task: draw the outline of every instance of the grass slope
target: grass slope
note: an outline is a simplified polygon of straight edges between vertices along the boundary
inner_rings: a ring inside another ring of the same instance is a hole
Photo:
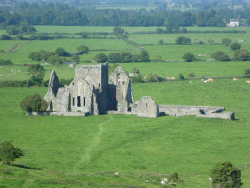
[[[218,80],[214,83],[204,83],[197,80],[190,84],[186,81],[144,84],[134,84],[135,99],[137,100],[146,95],[152,95],[157,103],[195,105],[208,105],[225,106],[228,111],[234,111],[238,120],[234,121],[215,119],[204,119],[191,116],[183,117],[173,117],[167,116],[154,119],[122,115],[108,115],[84,117],[28,117],[19,109],[19,103],[23,97],[31,93],[39,93],[43,96],[46,92],[46,88],[0,88],[1,97],[0,116],[1,127],[0,142],[13,140],[15,145],[24,150],[25,156],[15,161],[15,164],[23,165],[27,168],[19,168],[14,166],[8,167],[0,165],[0,184],[8,187],[58,187],[62,186],[73,187],[77,186],[94,187],[160,187],[160,179],[166,177],[174,172],[178,172],[179,176],[185,181],[177,187],[204,187],[209,186],[210,169],[219,160],[229,160],[236,166],[242,169],[242,179],[245,187],[250,187],[249,175],[250,157],[249,146],[250,121],[248,117],[248,102],[250,89],[243,79],[236,83],[231,80]],[[117,177],[113,175],[117,170],[121,174]],[[149,179],[149,183],[144,182]]]

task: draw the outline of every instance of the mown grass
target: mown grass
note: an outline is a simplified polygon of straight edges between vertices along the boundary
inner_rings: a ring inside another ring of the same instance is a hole
[[[245,187],[249,187],[250,183],[248,179],[250,172],[249,168],[250,162],[249,141],[249,133],[248,102],[250,89],[243,78],[238,82],[234,82],[230,79],[225,79],[210,83],[206,83],[196,80],[191,84],[187,81],[178,81],[162,83],[140,84],[134,84],[133,89],[136,101],[143,96],[153,96],[157,103],[171,104],[225,106],[228,111],[234,111],[238,120],[234,121],[217,119],[204,119],[191,116],[183,117],[173,117],[167,116],[154,119],[123,115],[108,115],[84,117],[26,117],[19,107],[19,103],[24,96],[33,93],[46,94],[46,88],[0,88],[1,97],[0,116],[1,123],[0,142],[13,140],[15,145],[24,150],[25,156],[15,161],[15,164],[20,164],[33,169],[0,166],[0,184],[14,187],[45,186],[86,186],[108,187],[112,185],[125,187],[134,186],[156,187],[160,186],[160,179],[174,172],[178,172],[179,176],[185,181],[177,187],[204,187],[209,186],[210,169],[217,161],[224,160],[230,161],[242,170],[242,180]],[[117,177],[113,176],[116,171],[121,174]],[[144,183],[147,178],[149,183]]]

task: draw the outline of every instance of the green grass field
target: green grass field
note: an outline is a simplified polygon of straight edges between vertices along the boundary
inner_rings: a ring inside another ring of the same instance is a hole
[[[215,163],[222,160],[230,161],[235,166],[241,169],[242,175],[243,188],[250,188],[250,149],[249,136],[250,132],[249,105],[250,85],[246,84],[247,78],[241,78],[236,82],[231,79],[215,79],[215,83],[205,83],[198,79],[193,80],[191,85],[189,80],[139,84],[133,84],[133,91],[135,100],[139,100],[143,96],[152,96],[158,104],[224,106],[226,110],[235,112],[237,120],[205,119],[192,116],[180,117],[165,116],[157,118],[142,118],[132,115],[107,115],[83,117],[60,117],[56,116],[28,117],[21,110],[19,106],[20,101],[29,94],[38,93],[43,97],[48,89],[44,87],[24,88],[0,88],[0,143],[11,140],[24,151],[25,156],[15,161],[13,166],[5,166],[0,163],[0,187],[125,187],[132,188],[139,187],[162,187],[159,181],[175,172],[185,181],[177,184],[179,188],[193,187],[200,188],[209,187],[210,171]],[[244,75],[244,70],[250,68],[249,61],[244,62],[240,61],[219,62],[211,60],[211,54],[219,49],[227,53],[232,57],[234,53],[229,48],[219,44],[207,45],[206,41],[210,38],[221,44],[222,38],[227,37],[233,40],[243,40],[242,47],[249,49],[249,34],[189,34],[185,36],[197,42],[201,40],[205,40],[205,45],[179,45],[173,44],[177,35],[135,35],[129,34],[129,39],[143,45],[150,55],[150,59],[156,59],[160,56],[166,62],[120,63],[126,72],[132,72],[132,68],[138,68],[142,74],[157,74],[162,77],[177,77],[181,73],[187,78],[189,73],[194,73],[197,78],[204,76],[228,76],[239,77]],[[97,53],[125,52],[139,53],[140,50],[119,40],[99,39],[59,39],[61,40],[38,41],[32,41],[26,44],[19,40],[0,41],[0,50],[6,51],[19,43],[23,43],[14,53],[0,53],[0,59],[11,59],[15,64],[36,63],[43,63],[29,60],[28,56],[31,51],[53,51],[58,47],[62,47],[70,53],[74,53],[77,46],[84,44],[90,48],[90,52],[81,56],[81,64],[90,62]],[[28,80],[27,67],[21,66],[0,66],[0,81],[11,80]],[[114,27],[77,27],[36,26],[38,32],[64,32],[71,33],[80,32],[84,28],[90,32],[99,30],[110,33]],[[55,69],[59,78],[69,79],[74,77],[74,70],[66,65],[59,66],[45,66],[46,72],[44,80],[48,80],[52,69]],[[201,60],[188,63],[183,61],[182,57],[185,52],[191,52]],[[157,28],[127,28],[128,31],[153,31]],[[159,39],[163,39],[165,44],[158,45]],[[207,56],[199,56],[199,54],[207,54]],[[119,176],[115,176],[115,172],[119,172]],[[7,75],[17,73],[11,77]]]
[[[208,105],[225,106],[228,111],[234,111],[238,120],[234,121],[215,119],[202,119],[191,116],[183,117],[173,117],[167,116],[154,119],[122,115],[110,115],[83,117],[27,117],[18,106],[23,97],[31,93],[45,94],[47,88],[1,88],[1,124],[0,141],[13,140],[16,145],[24,150],[25,156],[15,161],[15,163],[34,169],[26,169],[15,167],[8,167],[0,165],[0,184],[15,187],[32,187],[63,186],[72,187],[78,185],[104,187],[112,185],[116,187],[142,186],[147,187],[160,187],[160,179],[178,171],[179,176],[185,181],[177,187],[209,187],[210,168],[218,161],[227,159],[242,170],[242,179],[245,188],[250,185],[248,178],[250,174],[249,165],[249,130],[248,105],[247,101],[250,91],[249,85],[243,79],[236,83],[231,80],[218,80],[214,83],[204,83],[198,80],[190,84],[186,81],[179,81],[166,83],[134,84],[135,100],[139,99],[145,95],[152,95],[157,103],[195,105]],[[117,177],[113,176],[116,171],[121,174]],[[232,100],[232,90],[235,97]],[[144,183],[147,178],[149,183]]]

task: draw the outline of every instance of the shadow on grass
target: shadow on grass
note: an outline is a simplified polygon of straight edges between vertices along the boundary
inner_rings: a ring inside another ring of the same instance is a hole
[[[26,165],[17,164],[13,164],[10,166],[15,166],[15,167],[27,169],[38,170],[43,170],[41,168],[37,168],[25,166]]]

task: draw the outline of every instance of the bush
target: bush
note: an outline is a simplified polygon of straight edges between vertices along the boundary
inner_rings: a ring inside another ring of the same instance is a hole
[[[13,65],[12,61],[9,59],[0,59],[0,63],[1,67],[3,65]]]
[[[10,165],[11,162],[14,162],[14,160],[21,157],[22,156],[24,156],[23,152],[18,148],[14,147],[14,145],[10,142],[12,141],[7,141],[9,142],[4,142],[0,144],[0,162],[1,160],[3,164]]]
[[[196,59],[195,58],[195,57],[193,53],[189,52],[188,51],[185,55],[184,53],[183,60],[184,58],[186,62],[191,62]]]
[[[183,45],[190,44],[191,43],[191,39],[189,38],[187,38],[183,36],[179,36],[178,38],[177,36],[176,43],[176,44]]]
[[[183,74],[181,72],[179,75],[179,79],[182,80],[186,79],[185,78]]]
[[[223,38],[222,40],[222,44],[226,46],[229,46],[232,41],[230,40],[232,39],[227,38]]]
[[[240,170],[232,165],[231,163],[227,161],[222,161],[224,162],[218,162],[211,170],[211,174],[212,184],[217,187],[228,188],[238,188],[242,186],[243,184],[241,181],[241,170]]]
[[[250,69],[245,69],[245,75],[250,76]]]
[[[161,45],[163,44],[163,40],[162,39],[158,41],[158,44]]]
[[[39,94],[32,94],[27,96],[20,102],[20,106],[23,111],[30,112],[39,112],[44,111],[46,110],[48,106],[47,102],[44,99],[43,100]]]
[[[12,39],[11,36],[4,34],[1,35],[1,40],[11,40]]]
[[[234,51],[236,51],[236,50],[241,48],[241,44],[240,44],[236,42],[232,44],[231,43],[230,49]]]
[[[107,57],[104,53],[101,53],[97,54],[94,58],[94,59],[97,63],[98,62],[104,63],[105,62],[109,59]]]
[[[218,51],[212,54],[212,58],[216,59],[214,60],[225,61],[230,61],[230,59],[228,55],[224,52],[220,51]]]
[[[244,60],[242,61],[249,60],[250,58],[250,54],[247,49],[237,49],[234,54],[234,58],[238,59],[239,60]]]

